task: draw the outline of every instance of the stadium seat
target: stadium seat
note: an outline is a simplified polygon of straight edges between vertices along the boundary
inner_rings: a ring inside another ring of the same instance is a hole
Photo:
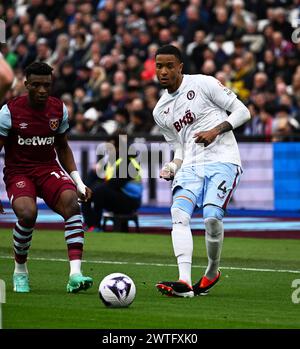
[[[120,232],[128,232],[128,225],[129,221],[133,221],[135,224],[135,231],[140,233],[138,217],[138,212],[134,211],[128,214],[116,214],[112,212],[104,212],[103,215],[103,220],[102,227],[103,231],[107,231],[106,228],[108,220],[113,222],[113,231]]]

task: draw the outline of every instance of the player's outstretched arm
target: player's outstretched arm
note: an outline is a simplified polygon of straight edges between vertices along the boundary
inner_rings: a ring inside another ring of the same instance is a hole
[[[68,143],[66,133],[61,135],[57,135],[55,139],[55,146],[59,162],[64,169],[70,176],[76,185],[78,194],[80,200],[85,201],[90,200],[92,193],[91,189],[85,186],[85,185],[82,181],[76,166],[71,148],[70,148]]]
[[[12,70],[5,60],[4,59],[1,53],[0,54],[0,103],[6,93],[10,88],[12,84],[14,79],[14,75]]]

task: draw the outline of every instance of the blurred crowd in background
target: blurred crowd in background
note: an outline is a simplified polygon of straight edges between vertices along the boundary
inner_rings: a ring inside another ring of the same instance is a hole
[[[251,135],[260,135],[273,140],[284,140],[286,136],[300,131],[300,36],[296,29],[300,26],[300,0],[251,0],[247,1],[239,0],[94,0],[86,1],[66,0],[5,0],[0,2],[0,18],[6,22],[6,43],[1,45],[1,52],[14,70],[16,78],[13,88],[8,92],[6,99],[24,94],[24,68],[33,61],[43,61],[54,67],[53,95],[62,98],[69,112],[71,135],[108,135],[118,131],[125,132],[129,135],[148,134],[160,134],[152,119],[152,111],[161,93],[155,74],[155,53],[158,47],[170,43],[182,49],[184,60],[184,73],[213,75],[237,94],[250,110],[252,118],[247,124],[235,131],[240,134]]]

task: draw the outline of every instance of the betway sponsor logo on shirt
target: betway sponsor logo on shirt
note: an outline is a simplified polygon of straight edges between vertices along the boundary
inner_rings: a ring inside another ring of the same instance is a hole
[[[18,136],[18,144],[21,145],[29,145],[38,146],[49,145],[53,145],[55,140],[55,138],[54,136],[50,137],[42,137],[36,136],[29,138],[25,138],[25,139],[20,136]]]

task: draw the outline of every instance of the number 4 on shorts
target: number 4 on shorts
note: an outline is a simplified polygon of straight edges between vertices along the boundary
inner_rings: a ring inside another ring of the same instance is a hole
[[[221,190],[225,195],[227,191],[227,189],[225,185],[226,181],[225,180],[223,181],[219,184],[218,189]]]

